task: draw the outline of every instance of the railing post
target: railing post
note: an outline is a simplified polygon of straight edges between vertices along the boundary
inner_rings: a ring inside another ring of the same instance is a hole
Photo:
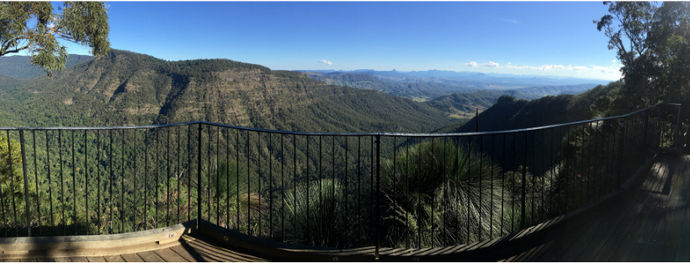
[[[675,146],[676,150],[682,150],[680,149],[681,145],[680,140],[681,135],[680,130],[680,122],[681,106],[682,105],[678,104],[677,119],[677,121],[676,126],[677,124]]]
[[[198,128],[198,160],[197,167],[198,171],[197,176],[197,230],[198,230],[202,216],[202,190],[201,192],[202,182],[201,162],[202,158],[202,123],[199,123]]]
[[[623,167],[623,161],[624,163],[623,157],[624,153],[625,131],[624,133],[625,127],[625,123],[623,119],[620,123],[619,140],[618,162],[617,176],[616,181],[616,187],[620,189],[622,179]]]
[[[24,130],[19,129],[20,138],[21,154],[23,170],[24,187],[24,191],[26,214],[26,222],[28,234],[28,237],[31,237],[31,216],[29,194],[28,182],[26,162]]]
[[[527,156],[527,132],[524,132],[523,137],[523,156],[522,183],[521,212],[521,227],[522,229],[526,228],[526,185],[527,178],[526,175],[527,164],[526,166]]]
[[[642,155],[645,156],[647,155],[647,149],[649,146],[649,140],[647,140],[647,136],[648,134],[647,130],[649,127],[649,111],[645,111],[644,114],[644,129],[642,132]]]
[[[381,166],[380,164],[380,160],[381,146],[380,148],[381,138],[379,133],[376,136],[376,194],[376,215],[377,223],[376,221],[375,254],[375,260],[379,260],[380,236],[381,221],[380,210],[380,170]]]

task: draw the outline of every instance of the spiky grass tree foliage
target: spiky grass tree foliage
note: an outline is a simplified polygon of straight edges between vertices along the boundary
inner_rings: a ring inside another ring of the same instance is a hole
[[[548,171],[541,176],[535,176],[527,169],[523,170],[523,166],[519,166],[516,171],[511,171],[505,172],[502,182],[504,190],[508,190],[513,198],[505,207],[508,207],[509,211],[505,211],[511,215],[512,221],[504,224],[510,223],[510,228],[511,232],[540,223],[548,219],[548,215],[551,209],[549,198],[552,193],[551,178],[555,176],[559,173],[552,170]],[[522,217],[523,213],[524,208],[524,223]]]
[[[427,140],[410,147],[400,149],[394,158],[382,161],[382,191],[387,208],[384,219],[386,227],[384,244],[399,247],[435,247],[475,242],[508,233],[505,224],[511,220],[511,215],[502,211],[511,199],[510,192],[502,190],[500,178],[495,176],[500,174],[500,168],[493,164],[490,158],[470,151],[468,147],[451,142],[445,143]]]
[[[343,186],[338,180],[328,179],[312,181],[309,185],[303,184],[299,185],[294,189],[287,191],[285,198],[285,204],[288,214],[287,216],[292,217],[290,221],[291,227],[294,223],[294,233],[292,237],[293,241],[297,243],[320,246],[335,247],[341,247],[347,245],[345,243],[346,236],[350,234],[350,229],[356,227],[348,220],[351,218],[344,214],[344,203]]]
[[[203,178],[207,178],[208,182],[204,182],[205,191],[211,191],[211,207],[204,210],[209,212],[209,219],[215,223],[217,219],[220,225],[243,233],[262,234],[257,232],[257,216],[261,213],[267,213],[268,208],[265,198],[261,196],[255,186],[249,187],[248,180],[256,181],[257,175],[253,172],[248,174],[246,165],[237,163],[233,161],[220,161],[218,165],[213,164],[208,171],[208,175]],[[208,204],[204,203],[201,205],[205,206]]]

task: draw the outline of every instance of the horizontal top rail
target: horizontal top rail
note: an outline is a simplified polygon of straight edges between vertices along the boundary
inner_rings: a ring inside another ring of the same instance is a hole
[[[567,123],[517,129],[481,132],[447,133],[400,133],[378,132],[352,133],[307,132],[301,132],[277,130],[255,128],[216,123],[205,121],[195,121],[171,124],[154,125],[132,126],[93,127],[0,127],[0,131],[5,130],[116,130],[161,128],[199,124],[250,131],[272,133],[301,135],[314,136],[386,136],[397,137],[440,137],[463,136],[473,136],[486,135],[505,134],[526,132],[561,127],[566,127],[574,125],[610,120],[627,117],[661,105],[667,105],[681,107],[679,103],[659,103],[652,106],[632,112],[627,114],[597,119],[572,122]]]

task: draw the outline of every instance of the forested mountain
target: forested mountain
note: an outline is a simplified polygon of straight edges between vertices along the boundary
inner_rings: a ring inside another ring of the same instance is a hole
[[[367,131],[410,132],[421,132],[428,131],[453,122],[444,112],[421,103],[384,94],[379,91],[335,86],[314,80],[298,72],[274,71],[262,66],[220,59],[168,62],[145,55],[124,51],[114,50],[106,56],[94,59],[65,70],[51,78],[43,77],[27,80],[2,81],[0,85],[1,98],[0,113],[11,117],[1,120],[0,126],[101,126],[159,124],[203,120],[242,126],[297,131],[357,132]]]
[[[500,97],[496,104],[479,114],[479,123],[480,131],[493,131],[525,128],[556,124],[603,117],[608,113],[616,114],[610,110],[617,108],[612,103],[619,95],[621,82],[613,82],[605,86],[601,85],[579,95],[573,95],[569,94],[556,96],[548,96],[530,101],[518,99],[507,96]],[[476,117],[463,124],[456,123],[438,130],[436,132],[471,132],[476,130]]]
[[[46,75],[45,71],[39,67],[30,64],[30,56],[6,56],[0,57],[0,75],[5,75],[21,79],[29,79],[41,76]],[[69,68],[79,63],[87,61],[93,58],[92,56],[70,54],[67,59],[65,68]]]

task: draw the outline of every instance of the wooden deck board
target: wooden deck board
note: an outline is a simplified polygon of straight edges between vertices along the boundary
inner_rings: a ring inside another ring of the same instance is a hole
[[[651,207],[645,224],[638,236],[631,235],[632,240],[634,243],[630,250],[626,253],[628,254],[627,261],[642,261],[647,251],[650,247],[663,245],[664,240],[655,240],[654,237],[658,229],[662,223],[662,218],[670,203],[671,199],[673,183],[677,183],[677,180],[681,175],[674,174],[675,170],[674,164],[670,164],[663,178],[663,182],[662,186],[658,188],[656,193],[652,196],[657,200],[656,204]]]
[[[104,258],[106,262],[125,262],[121,255],[115,255],[111,256],[105,256]]]
[[[673,261],[675,258],[675,252],[680,233],[678,232],[680,227],[680,212],[684,212],[678,207],[683,191],[683,187],[685,183],[685,175],[687,171],[687,165],[682,165],[679,163],[671,173],[676,177],[670,188],[671,188],[670,204],[666,207],[661,217],[661,221],[653,238],[654,242],[658,242],[658,245],[649,247],[646,252],[643,258],[644,261]]]
[[[55,262],[72,262],[70,258],[68,257],[57,257],[53,258]]]
[[[599,238],[606,238],[604,244],[600,247],[591,261],[609,261],[613,253],[618,247],[627,234],[629,230],[633,225],[648,199],[652,195],[647,192],[642,191],[641,188],[649,188],[653,181],[651,180],[645,180],[642,187],[637,189],[628,197],[632,202],[631,208],[622,220],[622,221],[617,224],[615,229],[610,234],[607,238],[603,236]],[[589,255],[585,255],[582,259],[587,260],[585,257]]]
[[[143,262],[144,260],[136,253],[132,253],[130,254],[123,254],[121,255],[124,260],[124,261],[129,262]]]
[[[645,180],[639,188],[633,190],[620,204],[616,204],[617,209],[609,220],[599,219],[599,224],[603,226],[588,240],[588,244],[586,248],[579,252],[579,255],[573,260],[578,261],[596,261],[596,257],[610,254],[611,249],[615,249],[620,241],[609,241],[612,239],[616,240],[623,236],[626,231],[639,212],[649,196],[649,193],[642,193],[641,188],[651,188],[654,183],[654,180]]]
[[[89,262],[87,258],[85,257],[70,257],[70,260],[73,262]]]
[[[190,262],[198,261],[202,260],[201,256],[197,253],[184,248],[182,245],[178,245],[180,246],[176,246],[169,248],[185,259]]]
[[[153,251],[167,262],[187,262],[189,261],[179,255],[174,251],[169,248],[165,248],[167,249],[156,250],[158,251]]]
[[[88,257],[86,258],[90,261],[88,262],[106,262],[106,259],[102,256],[98,256],[100,257]]]
[[[656,205],[659,204],[663,200],[653,193],[661,190],[660,184],[666,176],[668,173],[667,167],[663,167],[660,170],[661,176],[662,180],[658,180],[659,184],[649,189],[642,189],[652,193],[642,207],[641,211],[637,215],[633,224],[628,231],[624,234],[624,238],[620,242],[618,247],[613,252],[608,260],[609,261],[625,261],[638,240],[637,239],[643,231],[649,219],[649,216]],[[648,176],[648,180],[653,180],[652,175]]]
[[[146,252],[142,252],[136,253],[146,262],[165,262],[165,260],[152,251],[147,251]]]
[[[55,262],[55,259],[53,258],[37,258],[37,261],[40,262]]]

